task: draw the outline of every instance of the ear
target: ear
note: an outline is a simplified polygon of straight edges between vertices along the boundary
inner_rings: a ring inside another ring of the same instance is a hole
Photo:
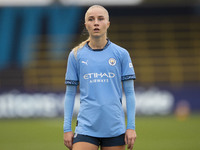
[[[110,26],[110,21],[108,21],[107,26],[108,29]]]
[[[86,23],[84,23],[85,28],[87,29]]]

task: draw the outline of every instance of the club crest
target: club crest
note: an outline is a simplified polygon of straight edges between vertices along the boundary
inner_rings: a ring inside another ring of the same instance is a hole
[[[114,66],[116,64],[116,60],[114,58],[110,58],[109,60],[109,64],[112,66]]]

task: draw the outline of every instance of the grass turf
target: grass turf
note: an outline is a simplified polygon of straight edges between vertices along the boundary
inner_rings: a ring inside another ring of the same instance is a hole
[[[200,115],[196,114],[197,115],[191,115],[187,120],[183,121],[179,121],[173,116],[166,116],[162,117],[156,116],[152,117],[136,117],[136,123],[137,139],[135,144],[134,149],[139,150],[200,150],[200,145],[199,141],[200,137]],[[3,150],[58,150],[67,150],[63,144],[63,128],[62,130],[63,122],[63,118],[56,118],[52,119],[0,119],[0,149]],[[75,125],[75,120],[73,120],[73,129]]]

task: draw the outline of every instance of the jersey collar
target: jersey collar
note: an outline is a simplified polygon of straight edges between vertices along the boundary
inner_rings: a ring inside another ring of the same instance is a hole
[[[92,49],[89,45],[87,41],[86,47],[91,50],[94,51],[102,51],[108,47],[111,43],[112,42],[108,39],[107,38],[107,43],[103,49]]]

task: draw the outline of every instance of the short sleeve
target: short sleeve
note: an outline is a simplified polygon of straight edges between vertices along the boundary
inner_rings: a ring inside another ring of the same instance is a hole
[[[123,53],[121,60],[122,59],[121,63],[122,62],[121,66],[122,68],[121,79],[122,81],[127,80],[131,80],[131,79],[135,80],[136,78],[134,68],[129,54],[127,50],[126,49]]]
[[[78,75],[78,71],[77,62],[74,55],[73,51],[71,51],[68,57],[67,69],[65,77],[65,84],[70,85],[78,85],[79,81]]]

